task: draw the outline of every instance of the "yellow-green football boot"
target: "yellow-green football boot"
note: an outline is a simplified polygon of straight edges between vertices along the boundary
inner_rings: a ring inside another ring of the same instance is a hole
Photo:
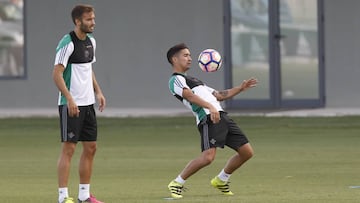
[[[75,203],[73,198],[69,197],[67,197],[60,203]]]
[[[222,194],[227,195],[235,195],[230,191],[229,186],[229,182],[222,181],[222,180],[217,176],[211,180],[211,184],[213,187],[218,189]]]
[[[184,186],[183,185],[179,183],[174,180],[170,182],[168,186],[169,192],[170,190],[171,196],[172,198],[177,199],[183,198],[182,193],[184,189]]]

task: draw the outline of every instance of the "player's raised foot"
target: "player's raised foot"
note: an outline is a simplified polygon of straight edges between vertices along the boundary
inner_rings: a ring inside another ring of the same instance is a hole
[[[211,184],[213,187],[218,189],[222,194],[227,195],[233,195],[233,194],[230,190],[229,186],[229,182],[222,181],[217,175],[216,177],[211,180]]]
[[[183,185],[179,183],[174,180],[169,183],[168,188],[171,194],[171,197],[175,199],[179,199],[183,197],[182,195],[183,189],[184,191],[184,187]]]
[[[95,196],[91,195],[90,196],[87,200],[82,201],[78,199],[78,203],[105,203],[101,201],[100,201],[95,198]]]
[[[59,203],[75,203],[73,198],[69,197],[67,197],[61,202]]]

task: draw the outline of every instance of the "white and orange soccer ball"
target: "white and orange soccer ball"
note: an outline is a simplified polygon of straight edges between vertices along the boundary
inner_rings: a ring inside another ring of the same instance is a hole
[[[222,63],[222,58],[219,52],[214,49],[204,49],[200,54],[198,58],[198,64],[201,70],[205,72],[214,72],[218,70],[221,67]]]

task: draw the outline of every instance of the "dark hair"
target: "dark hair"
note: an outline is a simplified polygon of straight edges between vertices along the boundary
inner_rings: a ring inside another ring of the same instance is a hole
[[[175,45],[168,50],[167,53],[167,59],[170,64],[173,65],[172,61],[172,57],[178,53],[180,51],[184,49],[189,49],[185,43],[182,43]]]
[[[71,13],[72,19],[74,24],[76,24],[75,21],[77,19],[81,19],[82,15],[85,13],[94,12],[95,10],[93,6],[84,4],[79,4],[81,5],[76,5],[73,9]]]

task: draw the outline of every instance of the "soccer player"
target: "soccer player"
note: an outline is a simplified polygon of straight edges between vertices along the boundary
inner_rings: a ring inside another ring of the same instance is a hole
[[[96,97],[99,104],[99,109],[102,113],[106,105],[106,100],[96,79],[91,65],[96,61],[95,54],[96,42],[91,34],[94,30],[95,24],[95,15],[93,6],[89,5],[78,5],[73,8],[71,15],[75,26],[74,30],[64,36],[59,43],[56,49],[56,54],[53,72],[53,79],[59,91],[58,108],[59,110],[62,147],[57,167],[58,171],[58,181],[59,203],[74,203],[74,199],[69,196],[67,188],[71,161],[78,141],[82,142],[83,149],[80,160],[79,169],[80,182],[79,186],[78,203],[86,202],[95,203],[103,203],[90,194],[90,182],[92,171],[94,158],[97,146],[97,122],[94,107]]]
[[[253,156],[253,150],[244,134],[234,121],[230,118],[220,105],[220,101],[228,99],[244,91],[257,85],[257,79],[251,78],[242,82],[241,85],[222,91],[218,91],[206,85],[198,79],[185,74],[190,68],[192,60],[189,49],[183,42],[170,48],[167,53],[168,62],[172,65],[173,73],[169,81],[169,88],[172,94],[188,108],[192,111],[196,118],[197,125],[201,138],[201,146],[202,152],[200,156],[190,161],[178,176],[168,184],[168,188],[171,194],[172,198],[178,199],[183,197],[182,195],[185,181],[191,176],[204,167],[210,164],[215,158],[217,146],[222,148],[226,145],[237,152],[227,162],[225,166],[218,175],[213,178],[210,182],[212,186],[218,189],[223,195],[233,195],[229,188],[229,179],[232,173]]]

